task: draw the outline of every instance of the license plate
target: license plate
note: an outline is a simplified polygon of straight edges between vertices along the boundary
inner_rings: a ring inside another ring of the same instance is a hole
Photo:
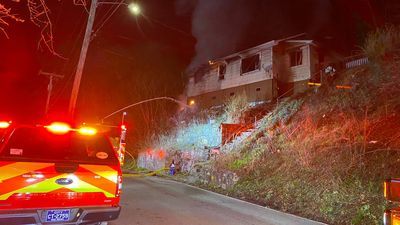
[[[56,222],[69,221],[70,217],[70,209],[67,209],[63,210],[47,210],[46,213],[46,222]]]

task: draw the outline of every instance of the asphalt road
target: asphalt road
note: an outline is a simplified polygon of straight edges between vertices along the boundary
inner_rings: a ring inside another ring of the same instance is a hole
[[[249,203],[207,191],[170,180],[153,177],[138,178],[124,177],[123,190],[121,202],[122,210],[119,219],[109,223],[109,225],[226,225],[321,225],[322,223],[316,222]]]

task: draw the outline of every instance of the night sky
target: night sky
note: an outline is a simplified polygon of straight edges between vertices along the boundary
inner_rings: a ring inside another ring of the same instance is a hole
[[[144,0],[136,2],[142,6],[143,15],[135,18],[123,5],[104,23],[103,23],[115,6],[105,5],[98,6],[94,28],[94,36],[90,45],[78,99],[77,119],[96,122],[106,115],[126,105],[151,97],[168,96],[179,98],[184,89],[185,71],[194,68],[210,59],[216,58],[275,39],[283,38],[301,33],[307,33],[304,37],[316,40],[324,48],[328,48],[346,55],[357,49],[368,30],[385,23],[383,0],[175,0]],[[0,2],[27,21],[23,23],[9,21],[10,25],[5,29],[10,39],[0,34],[0,115],[22,118],[34,118],[43,116],[46,94],[47,77],[37,75],[39,70],[65,75],[64,78],[56,82],[50,106],[50,114],[61,115],[67,109],[75,68],[78,58],[86,23],[87,13],[82,6],[73,5],[72,0],[48,1],[53,25],[55,51],[64,58],[52,55],[46,48],[38,49],[40,29],[29,22],[25,1],[16,2],[4,0]],[[147,115],[149,110],[157,111],[154,115],[162,114],[156,106],[145,106],[148,108],[132,109],[130,120],[136,123],[144,118],[154,120]],[[164,111],[176,111],[176,105],[164,103]],[[110,122],[115,122],[118,118],[112,118]]]

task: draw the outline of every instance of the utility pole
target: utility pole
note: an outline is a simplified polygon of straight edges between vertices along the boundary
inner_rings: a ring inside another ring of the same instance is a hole
[[[51,73],[40,71],[39,70],[39,75],[43,75],[48,77],[49,78],[49,82],[47,90],[48,90],[47,99],[46,98],[45,114],[49,113],[48,112],[50,99],[51,97],[53,86],[53,79],[56,78],[61,79],[65,76],[62,75]]]
[[[87,24],[84,38],[80,55],[79,61],[77,67],[74,81],[70,100],[69,107],[69,113],[72,118],[73,116],[75,111],[76,105],[81,79],[85,61],[91,37],[92,29],[95,17],[96,10],[97,4],[97,0],[92,0]]]

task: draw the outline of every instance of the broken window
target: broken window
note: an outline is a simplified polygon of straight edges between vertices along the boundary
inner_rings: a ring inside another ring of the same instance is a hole
[[[300,65],[302,65],[302,59],[303,57],[302,50],[300,49],[297,50],[290,53],[290,66],[292,67]]]
[[[218,67],[218,70],[219,80],[223,80],[225,77],[224,78],[226,71],[226,64],[222,63],[224,64],[220,64]]]
[[[260,68],[260,59],[259,54],[258,54],[248,57],[242,59],[241,68],[241,74],[242,74],[253,71],[261,69]]]

